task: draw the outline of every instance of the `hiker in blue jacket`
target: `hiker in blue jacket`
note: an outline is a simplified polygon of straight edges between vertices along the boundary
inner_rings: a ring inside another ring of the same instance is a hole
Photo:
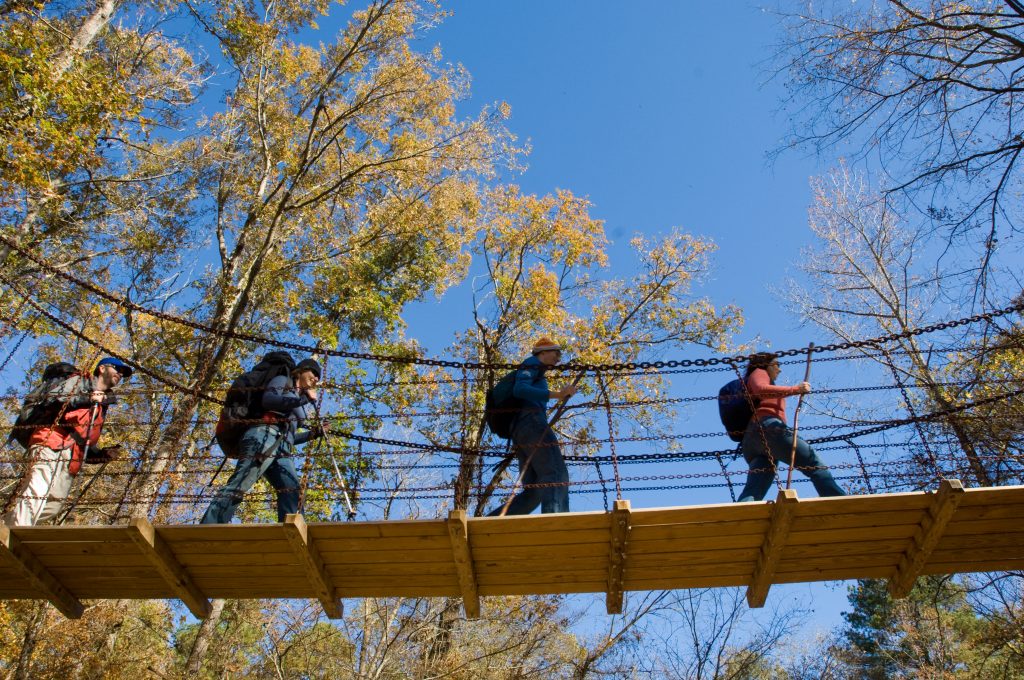
[[[236,469],[226,484],[218,493],[201,520],[201,524],[216,524],[229,523],[245,495],[261,476],[265,476],[277,492],[278,521],[283,521],[286,515],[299,512],[300,485],[293,461],[296,446],[323,435],[323,429],[318,424],[311,429],[300,429],[314,414],[313,406],[319,397],[316,388],[321,376],[321,366],[311,358],[300,361],[289,375],[277,375],[268,382],[262,396],[263,422],[247,429],[240,442],[240,455]]]
[[[560,390],[551,391],[544,376],[547,370],[558,363],[562,353],[559,345],[544,336],[534,345],[531,356],[522,362],[516,374],[512,396],[525,402],[512,424],[511,439],[514,445],[524,488],[512,501],[506,514],[511,515],[529,514],[540,504],[542,513],[568,512],[568,472],[555,435],[548,423],[546,412],[549,399],[566,399],[577,392],[576,385],[569,385]],[[502,506],[490,512],[491,516],[501,515]],[[530,486],[552,484],[552,486]]]

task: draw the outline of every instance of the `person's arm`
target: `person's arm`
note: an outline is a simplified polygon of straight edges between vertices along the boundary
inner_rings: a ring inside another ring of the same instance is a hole
[[[786,397],[800,394],[808,391],[803,388],[805,383],[792,386],[772,385],[767,371],[760,369],[755,369],[747,379],[747,386],[751,396],[757,399]]]
[[[286,414],[296,409],[304,406],[310,402],[305,393],[293,389],[289,376],[277,376],[270,381],[264,391],[262,399],[262,406],[265,411],[272,411],[278,413]]]
[[[73,375],[53,387],[46,392],[45,403],[50,404],[61,404],[66,405],[65,411],[87,408],[96,401],[92,398],[93,382],[90,378],[80,375]]]

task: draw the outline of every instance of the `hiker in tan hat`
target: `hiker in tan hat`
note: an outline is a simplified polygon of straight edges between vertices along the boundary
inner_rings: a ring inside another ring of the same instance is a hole
[[[529,514],[540,504],[542,513],[568,512],[568,472],[555,435],[548,423],[546,411],[549,399],[566,399],[578,391],[574,384],[558,390],[550,390],[544,375],[549,368],[560,362],[562,348],[548,337],[542,337],[533,346],[532,355],[523,361],[515,374],[512,395],[518,408],[511,426],[511,438],[519,464],[523,489],[511,502],[505,514],[512,515]],[[503,507],[499,507],[489,514],[501,516]]]

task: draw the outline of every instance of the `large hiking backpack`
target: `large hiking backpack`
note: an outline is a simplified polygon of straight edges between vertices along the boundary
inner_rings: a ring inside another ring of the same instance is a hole
[[[264,413],[262,406],[263,394],[268,383],[274,378],[281,375],[289,375],[296,365],[294,360],[289,353],[282,351],[269,352],[253,369],[242,374],[234,380],[228,390],[215,431],[215,440],[227,458],[240,458],[239,444],[246,430],[254,426]]]
[[[47,365],[43,370],[40,382],[27,394],[7,440],[16,442],[27,450],[30,438],[37,428],[56,425],[60,419],[63,402],[56,398],[64,382],[74,375],[85,375],[73,364],[66,362],[58,362]]]
[[[720,419],[730,439],[736,442],[741,442],[745,431],[753,415],[752,404],[756,407],[757,401],[752,399],[746,389],[744,380],[735,379],[722,387],[719,392],[718,402]]]
[[[510,439],[513,422],[526,402],[513,396],[517,371],[510,371],[504,376],[492,387],[485,393],[485,420],[489,428],[494,435],[503,439]],[[533,382],[537,382],[540,378],[539,373]]]

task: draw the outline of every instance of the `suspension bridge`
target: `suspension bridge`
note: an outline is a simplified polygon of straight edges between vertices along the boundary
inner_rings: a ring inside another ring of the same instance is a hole
[[[746,586],[749,606],[762,607],[772,584],[864,578],[888,578],[891,594],[904,597],[920,575],[1024,569],[1024,487],[964,488],[958,480],[944,480],[935,491],[826,498],[799,499],[794,490],[782,490],[774,502],[640,509],[621,499],[610,512],[587,512],[499,518],[467,518],[464,511],[452,511],[446,519],[345,523],[306,523],[301,515],[291,515],[281,524],[154,526],[142,518],[123,526],[78,526],[0,527],[0,599],[47,599],[68,617],[81,616],[87,599],[180,599],[197,618],[208,615],[210,598],[317,598],[329,618],[341,617],[343,597],[461,597],[467,617],[479,617],[484,596],[603,592],[608,613],[620,613],[625,592],[706,587]]]
[[[829,431],[809,441],[816,446],[832,443],[854,449],[856,461],[828,463],[830,469],[854,474],[837,478],[869,493],[845,497],[802,499],[786,488],[771,502],[634,509],[623,494],[717,486],[732,488],[732,477],[747,470],[727,470],[729,450],[665,451],[664,442],[722,434],[615,436],[610,410],[717,399],[707,396],[612,401],[607,397],[575,406],[608,413],[608,437],[589,439],[589,446],[607,446],[612,455],[566,455],[569,465],[596,469],[599,480],[570,480],[574,493],[604,493],[606,511],[495,518],[469,517],[460,509],[441,519],[307,523],[302,515],[290,515],[283,524],[154,525],[128,511],[154,499],[132,496],[140,480],[155,476],[163,507],[197,508],[209,501],[210,453],[180,452],[162,461],[144,445],[129,459],[92,476],[108,480],[106,496],[81,491],[71,509],[103,509],[111,526],[68,525],[0,528],[0,599],[46,599],[70,618],[82,615],[86,601],[98,599],[178,599],[200,619],[208,614],[210,598],[298,598],[319,600],[328,617],[340,617],[342,599],[357,597],[461,597],[467,617],[480,616],[482,598],[506,595],[604,593],[608,613],[620,612],[626,592],[701,587],[746,586],[750,606],[762,607],[773,584],[867,578],[888,578],[893,596],[905,596],[920,575],[1024,569],[1024,486],[965,487],[953,477],[973,472],[960,456],[941,453],[921,427],[951,417],[969,419],[986,407],[1020,399],[1019,380],[992,381],[986,396],[928,413],[915,413],[906,390],[920,387],[902,382],[891,363],[894,351],[878,349],[893,341],[1020,313],[1024,304],[886,336],[813,348],[815,356],[852,349],[859,355],[836,355],[818,360],[854,360],[885,356],[897,384],[820,390],[821,394],[899,388],[911,417],[811,426]],[[467,406],[468,371],[505,370],[515,365],[374,355],[330,350],[218,329],[134,303],[57,268],[50,273],[117,306],[163,321],[249,343],[353,360],[412,365],[464,373],[447,379],[464,394],[462,406],[445,412],[347,415],[343,419],[480,417]],[[376,471],[457,468],[469,458],[482,470],[485,457],[503,457],[501,450],[384,438],[351,432],[346,439],[382,447],[365,453]],[[150,379],[150,395],[187,394],[216,405],[220,400],[143,364],[68,325],[25,292],[23,305],[105,355],[118,357]],[[604,365],[574,364],[562,369],[611,377],[696,370],[734,370],[743,356]],[[860,449],[893,444],[856,444],[854,439],[908,426],[915,428],[921,450],[906,457],[864,461]],[[383,501],[404,492],[417,500],[451,500],[453,481],[399,488],[355,486],[361,501]],[[618,466],[660,461],[717,462],[720,470],[650,475],[622,475]],[[975,452],[972,462],[986,470],[1015,464],[1007,479],[1020,480],[1020,457]],[[161,428],[162,412],[150,421],[112,416],[110,426]],[[303,493],[337,494],[342,481],[313,483],[303,474]],[[632,455],[616,453],[616,443],[649,442],[659,450]],[[456,462],[385,462],[405,456],[458,456]],[[903,493],[872,493],[879,488],[937,488]],[[807,348],[776,352],[779,357],[797,357],[812,352]],[[629,487],[622,483],[655,481],[669,484]],[[616,501],[609,507],[609,478],[614,481]],[[210,429],[213,423],[196,417],[194,427]],[[471,496],[487,487],[478,482],[467,487]],[[11,483],[19,476],[0,474],[0,481]],[[926,386],[964,388],[954,382]],[[20,340],[0,368],[16,353]]]

